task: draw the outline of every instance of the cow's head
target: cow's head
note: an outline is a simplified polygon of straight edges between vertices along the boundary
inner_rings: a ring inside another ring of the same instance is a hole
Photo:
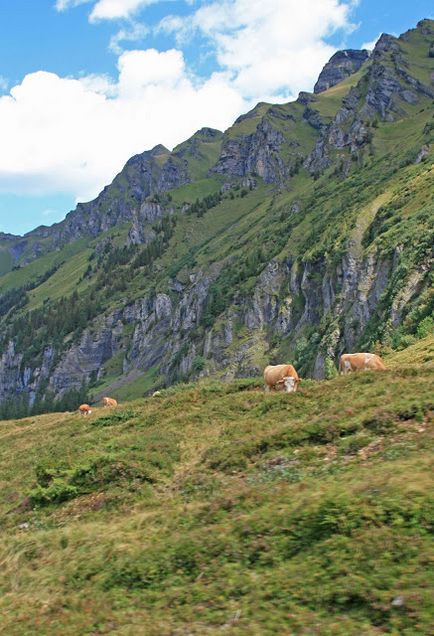
[[[284,385],[286,392],[290,393],[296,391],[297,385],[296,379],[292,377],[288,377],[284,379]]]

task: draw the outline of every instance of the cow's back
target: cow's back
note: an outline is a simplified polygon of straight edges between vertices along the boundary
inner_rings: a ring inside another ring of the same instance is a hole
[[[368,370],[385,370],[386,368],[382,360],[378,355],[371,353],[364,352],[362,353],[342,354],[340,361],[340,368],[341,372]]]
[[[369,354],[370,356],[369,360],[367,360],[367,364],[366,368],[374,369],[375,370],[386,370],[386,365],[385,367],[384,363],[380,357],[376,354]]]
[[[107,397],[103,397],[103,402],[104,406],[109,407],[113,407],[117,406],[118,403],[117,402],[114,398]]]

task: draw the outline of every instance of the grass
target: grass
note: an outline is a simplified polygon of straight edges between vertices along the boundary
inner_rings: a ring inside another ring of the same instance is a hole
[[[424,359],[433,341],[419,342],[412,351],[419,365],[409,364],[410,352],[393,354],[394,369],[383,373],[361,373],[324,382],[303,381],[299,394],[264,394],[258,380],[241,380],[226,385],[210,381],[165,389],[160,396],[125,404],[114,410],[96,409],[89,418],[70,412],[0,423],[1,526],[3,538],[0,550],[2,569],[0,608],[2,630],[7,635],[138,634],[161,636],[176,634],[279,634],[339,636],[386,634],[412,636],[432,634],[434,609],[431,591],[434,582],[429,564],[434,557],[433,532],[433,361]]]
[[[29,293],[29,303],[25,309],[31,310],[41,305],[46,299],[56,300],[62,297],[71,295],[77,288],[77,282],[84,273],[89,263],[89,257],[92,253],[92,249],[87,248],[68,258],[50,278],[34,290]],[[85,287],[82,284],[81,288]]]
[[[171,191],[172,200],[177,204],[190,203],[194,203],[198,199],[202,199],[207,196],[215,193],[219,191],[221,184],[218,178],[203,178],[193,183],[184,185],[172,190]]]
[[[142,373],[135,369],[129,374],[122,375],[122,369],[120,372],[115,368],[111,368],[109,363],[107,371],[108,374],[101,383],[97,384],[93,391],[96,396],[100,396],[115,393],[118,399],[123,400],[132,400],[137,398],[146,396],[149,392],[161,385],[162,379],[158,372],[157,368],[153,367]],[[119,362],[119,355],[111,359],[114,363]]]
[[[87,249],[88,239],[81,239],[67,245],[59,251],[55,251],[42,256],[28,264],[7,273],[0,277],[0,289],[2,293],[14,288],[19,288],[28,283],[36,280],[50,269],[68,261],[76,256],[81,257],[82,253]]]
[[[8,247],[5,247],[0,249],[0,276],[8,272],[12,269],[13,261],[12,257],[7,248]]]

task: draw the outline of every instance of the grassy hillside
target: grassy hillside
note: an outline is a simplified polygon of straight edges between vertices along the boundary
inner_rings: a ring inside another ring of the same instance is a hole
[[[322,636],[429,635],[434,630],[433,575],[434,544],[432,538],[434,513],[433,484],[434,338],[429,338],[386,360],[390,369],[383,373],[363,373],[320,382],[304,381],[298,394],[264,394],[259,380],[241,380],[226,385],[210,381],[164,390],[161,396],[122,405],[114,411],[97,410],[87,419],[73,413],[56,414],[0,423],[1,526],[0,631],[9,635],[143,634],[154,635],[231,633],[235,635],[318,634]]]

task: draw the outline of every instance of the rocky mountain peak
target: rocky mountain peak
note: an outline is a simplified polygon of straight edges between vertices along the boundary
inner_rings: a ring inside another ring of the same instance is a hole
[[[154,157],[156,156],[168,154],[171,152],[162,144],[157,144],[150,152],[149,154]]]
[[[195,133],[195,136],[198,137],[205,139],[217,139],[223,136],[223,133],[219,130],[213,128],[207,127],[203,127]]]
[[[366,50],[358,50],[348,49],[338,51],[333,55],[324,67],[320,74],[318,79],[314,87],[314,93],[320,93],[328,89],[337,84],[350,75],[358,71],[361,66],[369,57],[369,52]]]

